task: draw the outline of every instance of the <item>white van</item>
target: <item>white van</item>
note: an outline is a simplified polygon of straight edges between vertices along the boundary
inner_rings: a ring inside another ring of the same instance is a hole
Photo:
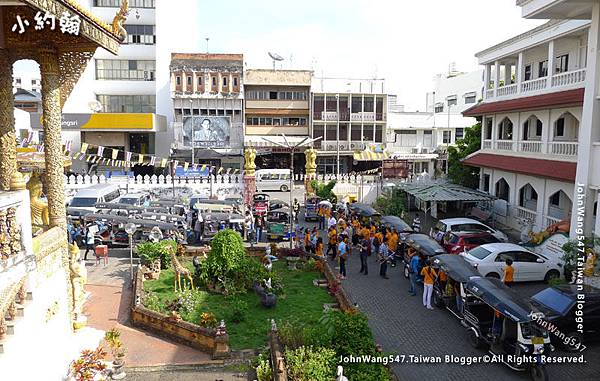
[[[97,213],[95,206],[96,203],[104,203],[113,201],[120,197],[120,193],[119,186],[115,184],[98,184],[80,190],[77,192],[70,202],[67,209],[67,215],[74,217],[80,217],[90,213]]]
[[[114,200],[113,202],[126,204],[136,206],[143,206],[147,204],[151,201],[151,196],[147,193],[128,193]]]
[[[290,191],[290,183],[291,169],[260,169],[255,172],[256,179],[256,183],[257,191],[261,192],[268,191],[280,191],[285,192]]]

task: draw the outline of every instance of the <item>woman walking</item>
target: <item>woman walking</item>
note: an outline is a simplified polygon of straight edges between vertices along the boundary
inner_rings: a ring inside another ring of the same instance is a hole
[[[433,283],[436,276],[436,271],[432,268],[429,260],[427,260],[426,264],[421,271],[421,275],[423,276],[424,289],[423,294],[423,305],[428,309],[433,310],[433,307],[431,305],[431,299],[433,288]]]

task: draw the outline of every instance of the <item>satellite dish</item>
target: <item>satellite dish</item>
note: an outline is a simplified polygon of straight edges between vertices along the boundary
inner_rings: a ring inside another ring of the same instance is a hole
[[[88,102],[88,107],[89,107],[91,111],[98,112],[102,110],[102,104],[97,100],[92,101]]]
[[[279,55],[279,54],[272,52],[268,52],[268,55],[275,61],[282,61],[285,59]]]

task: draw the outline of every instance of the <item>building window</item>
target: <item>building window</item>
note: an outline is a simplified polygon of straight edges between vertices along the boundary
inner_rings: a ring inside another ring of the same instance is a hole
[[[489,193],[490,189],[490,175],[488,174],[484,174],[483,177],[483,191]]]
[[[181,78],[180,76],[176,76],[176,84],[177,86],[181,86]]]
[[[415,147],[417,144],[417,131],[411,130],[402,130],[396,132],[396,142],[399,146],[404,147]]]
[[[129,0],[129,9],[136,8],[155,8],[155,0]],[[121,7],[122,0],[94,0],[94,7],[112,7],[117,8]]]
[[[155,113],[155,108],[156,100],[155,95],[97,95],[97,99],[102,105],[102,112],[109,113]]]
[[[540,136],[540,138],[542,134],[543,122],[538,119],[536,123],[536,136]]]
[[[565,121],[564,117],[562,117],[558,119],[557,120],[555,124],[556,128],[555,134],[555,137],[562,137],[564,136],[565,128]]]
[[[216,86],[217,85],[216,81],[216,77],[214,75],[212,78],[212,86]]]
[[[485,132],[484,139],[487,140],[491,140],[492,138],[493,119],[491,118],[485,118],[485,129],[484,134]]]
[[[524,71],[524,81],[528,81],[532,79],[532,65],[530,64],[528,65],[526,65]]]
[[[434,112],[436,113],[440,113],[444,111],[444,104],[442,103],[438,103],[435,105]]]
[[[233,86],[236,87],[238,86],[238,79],[237,77],[233,77]]]
[[[560,192],[555,192],[549,199],[549,204],[552,206],[556,207],[560,207]]]
[[[96,59],[96,79],[101,80],[130,80],[151,81],[155,81],[155,61],[145,60],[114,60]]]
[[[361,125],[359,124],[352,124],[351,127],[351,133],[350,131],[351,137],[351,141],[361,141],[362,136]]]
[[[568,53],[564,55],[559,56],[556,58],[555,67],[555,73],[563,73],[568,71],[569,57]]]
[[[504,118],[500,123],[498,126],[498,139],[501,140],[512,140],[513,136],[513,125],[512,121],[508,118]]]
[[[201,75],[197,77],[197,82],[198,86],[202,86],[202,75]]]
[[[152,45],[156,44],[155,25],[125,25],[124,27],[127,32],[127,37],[125,41],[126,44],[135,44]]]
[[[451,131],[443,131],[442,143],[445,144],[450,144],[451,140]]]
[[[548,60],[545,60],[538,63],[538,78],[546,77],[548,74]]]
[[[192,86],[192,78],[191,76],[187,76],[187,84],[188,86]]]
[[[453,95],[446,98],[448,106],[450,107],[451,106],[457,105],[457,99],[456,95]]]
[[[476,93],[472,92],[473,93],[468,93],[464,95],[464,98],[465,104],[471,104],[476,103]]]
[[[224,77],[222,78],[223,82],[223,87],[226,87],[227,85],[227,77]]]
[[[464,133],[464,128],[456,128],[455,135],[455,140],[463,139]]]

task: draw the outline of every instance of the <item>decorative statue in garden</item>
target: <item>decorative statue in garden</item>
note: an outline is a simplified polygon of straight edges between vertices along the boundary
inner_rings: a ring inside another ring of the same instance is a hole
[[[80,251],[76,243],[69,244],[70,262],[69,264],[71,285],[73,294],[73,304],[72,308],[73,316],[73,323],[75,330],[84,327],[87,319],[83,313],[83,307],[86,297],[85,287],[87,280],[87,270],[84,263],[82,263],[80,256]]]
[[[33,234],[34,236],[39,234],[49,226],[49,215],[48,204],[41,198],[43,187],[38,175],[34,174],[26,185],[30,193],[30,201],[32,225]]]
[[[7,220],[8,232],[11,242],[10,241],[11,254],[14,256],[20,253],[22,248],[21,239],[21,230],[16,220],[16,207],[10,207],[7,211]]]
[[[256,167],[255,163],[256,153],[256,149],[252,148],[246,148],[244,152],[245,162],[244,168],[246,176],[254,176]]]
[[[254,288],[255,292],[259,298],[263,307],[270,308],[275,306],[277,302],[277,296],[272,292],[271,283],[271,279],[269,279],[267,284],[267,281],[265,281],[267,287],[267,291],[259,282],[254,282]]]
[[[186,278],[190,281],[191,288],[193,291],[194,287],[193,281],[190,270],[181,264],[177,258],[174,250],[169,249],[172,263],[174,270],[175,275],[174,284],[174,290],[176,291],[178,290],[183,291],[181,283],[181,278],[182,276]]]

